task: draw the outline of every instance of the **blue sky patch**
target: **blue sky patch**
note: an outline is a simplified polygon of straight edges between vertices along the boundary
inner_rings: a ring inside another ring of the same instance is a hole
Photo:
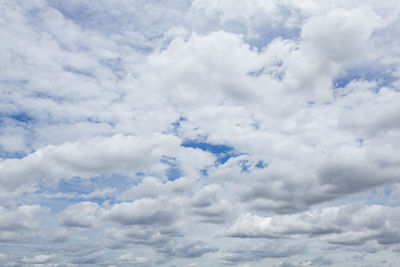
[[[221,164],[225,163],[227,161],[231,158],[240,155],[240,153],[235,152],[233,147],[223,144],[213,144],[201,141],[193,140],[187,140],[182,143],[182,147],[187,147],[200,149],[214,154],[218,158],[216,163]]]
[[[7,117],[16,121],[24,123],[29,123],[34,121],[34,118],[27,113],[25,112],[18,112],[20,113],[11,114],[7,115],[5,114],[0,117]]]
[[[5,150],[0,147],[0,158],[6,159],[9,158],[15,158],[20,159],[26,156],[27,154],[26,152],[22,151],[11,151]]]
[[[261,160],[259,160],[255,165],[256,168],[258,168],[262,169],[267,167],[269,165],[265,163]]]
[[[178,132],[182,122],[184,122],[188,120],[184,117],[180,117],[178,120],[172,123],[171,124],[173,128],[172,129],[172,133],[175,133],[173,134],[178,135]]]
[[[193,140],[187,140],[182,143],[183,148],[184,147],[196,148],[201,149],[201,150],[210,152],[216,155],[218,155],[222,153],[226,153],[231,152],[235,149],[234,148],[230,146],[222,144],[217,144],[217,145],[209,143]]]
[[[166,172],[166,177],[167,175],[168,180],[172,181],[177,179],[181,177],[183,174],[177,162],[176,163],[176,158],[171,157],[163,156],[161,160],[159,160],[163,163],[168,165],[169,167]]]
[[[393,70],[389,68],[380,66],[380,65],[369,64],[365,66],[357,66],[347,70],[334,79],[332,84],[334,89],[346,87],[351,81],[358,80],[364,80],[377,83],[379,87],[387,86],[391,86],[391,83],[397,79],[391,75]]]

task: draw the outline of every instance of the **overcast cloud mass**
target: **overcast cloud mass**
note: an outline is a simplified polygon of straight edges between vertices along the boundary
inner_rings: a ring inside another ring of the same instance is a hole
[[[192,0],[112,0],[49,0],[27,1],[0,0],[0,266],[202,266],[399,266],[400,242],[400,7],[398,0],[304,0]]]

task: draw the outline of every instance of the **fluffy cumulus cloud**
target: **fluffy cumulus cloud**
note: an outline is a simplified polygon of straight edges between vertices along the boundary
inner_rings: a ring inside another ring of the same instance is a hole
[[[171,1],[6,1],[0,3],[0,264],[4,266],[388,266],[396,266],[400,248],[400,157],[398,152],[400,148],[400,46],[397,37],[400,33],[399,1],[325,1],[193,0]]]
[[[261,217],[257,215],[246,214],[241,216],[227,231],[228,236],[248,237],[251,238],[264,237],[273,239],[281,237],[283,235],[306,235],[317,236],[328,243],[348,245],[361,245],[370,240],[375,240],[382,244],[389,244],[399,242],[399,227],[398,208],[394,208],[374,205],[365,207],[360,205],[354,205],[331,207],[288,215],[280,215],[268,217]]]

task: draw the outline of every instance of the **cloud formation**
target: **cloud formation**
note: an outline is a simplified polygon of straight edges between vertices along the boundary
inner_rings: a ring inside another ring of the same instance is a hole
[[[2,1],[0,8],[0,104],[0,265],[11,266],[226,266],[312,266],[395,265],[400,249],[399,186],[400,166],[399,115],[400,88],[399,9],[397,1],[271,1],[186,0],[182,1],[48,1],[43,0],[32,2]]]

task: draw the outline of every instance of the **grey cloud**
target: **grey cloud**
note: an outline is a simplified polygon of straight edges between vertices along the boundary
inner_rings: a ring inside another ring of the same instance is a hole
[[[352,205],[348,206],[333,207],[290,215],[280,215],[269,217],[261,217],[248,214],[241,217],[226,231],[227,236],[240,237],[257,238],[261,237],[268,238],[281,238],[292,235],[305,235],[318,236],[322,240],[331,244],[350,245],[355,246],[364,244],[370,240],[375,240],[381,244],[391,244],[399,242],[400,230],[398,223],[397,208],[392,208],[381,206],[370,206],[364,207],[357,205]]]
[[[113,221],[117,222],[124,225],[147,225],[154,224],[169,225],[173,223],[177,218],[178,214],[174,209],[174,204],[163,199],[153,200],[155,199],[140,199],[133,202],[123,202],[115,205],[110,209],[109,214],[109,218]]]
[[[71,205],[64,211],[61,219],[61,223],[66,226],[71,227],[77,227],[86,228],[95,226],[100,218],[100,214],[102,211],[98,204],[91,202],[81,202],[76,204]]]
[[[4,207],[0,207],[0,241],[6,242],[27,241],[39,234],[36,231],[40,225],[42,215],[46,214],[47,210],[39,205],[22,205],[18,207],[13,209],[8,209]]]
[[[217,250],[219,249],[211,247],[207,245],[202,242],[189,242],[191,243],[175,244],[171,243],[167,246],[159,250],[161,252],[166,254],[170,257],[192,258],[199,257],[200,257],[207,253],[219,251]]]
[[[302,261],[301,261],[297,263],[287,261],[281,262],[277,264],[273,264],[274,267],[281,267],[308,266],[324,266],[331,265],[335,262],[334,261],[328,258],[321,256],[320,256],[313,259]]]
[[[399,173],[398,164],[399,160],[396,156],[392,146],[379,147],[355,147],[349,148],[343,147],[347,154],[345,158],[340,158],[336,155],[323,155],[316,152],[312,153],[310,157],[321,156],[315,160],[306,158],[301,160],[302,164],[276,160],[263,169],[250,169],[246,172],[240,171],[240,165],[232,159],[210,171],[210,176],[220,180],[223,184],[230,184],[244,204],[255,211],[272,211],[280,214],[284,214],[307,210],[310,206],[336,199],[352,194],[364,191],[370,188],[382,185],[386,183],[396,181]],[[246,183],[238,182],[245,179]]]
[[[232,212],[232,205],[227,198],[223,196],[222,188],[214,184],[203,187],[200,191],[188,200],[188,205],[192,214],[196,217],[199,222],[216,223],[224,223],[228,218]]]
[[[210,185],[205,187],[201,189],[201,191],[191,198],[190,202],[192,207],[199,208],[204,208],[212,206],[218,199],[217,195],[218,191],[221,191],[221,188],[216,185]]]
[[[317,266],[321,266],[330,265],[334,263],[333,260],[330,259],[322,256],[318,257],[317,257],[309,261],[308,260],[307,265],[308,263],[309,262],[309,265],[314,266],[312,265]]]
[[[37,226],[37,216],[42,212],[42,208],[38,205],[22,205],[15,209],[7,209],[3,207],[0,207],[0,230],[9,230],[11,231],[21,229],[31,229]]]
[[[31,258],[25,257],[24,256],[21,260],[22,263],[39,264],[42,264],[50,262],[54,259],[56,255],[35,255],[35,256]]]
[[[234,179],[241,179],[246,180],[246,183],[238,183],[236,190],[239,198],[248,207],[257,211],[271,211],[282,214],[291,213],[307,209],[311,205],[330,200],[338,196],[326,194],[324,185],[319,186],[316,181],[315,174],[306,174],[298,173],[283,172],[277,173],[273,170],[267,169],[275,166],[271,165],[266,169],[258,170],[253,172],[245,173],[238,171],[229,174],[237,178]],[[287,166],[288,170],[293,166]]]
[[[58,243],[62,243],[67,242],[71,234],[68,230],[62,227],[61,227],[57,229],[56,228],[53,232],[52,230],[47,236],[46,234],[46,239],[50,241],[51,242]]]
[[[390,173],[385,175],[384,171],[374,168],[371,162],[370,167],[366,164],[363,166],[352,165],[348,163],[338,163],[332,162],[323,166],[322,166],[319,172],[319,177],[322,185],[329,186],[325,193],[330,194],[335,194],[342,195],[357,192],[375,186],[379,185],[394,179],[394,174]]]
[[[250,247],[246,248],[242,248],[229,251],[230,255],[222,257],[222,260],[229,264],[235,264],[243,262],[256,262],[266,258],[285,258],[293,255],[300,254],[304,252],[305,248],[304,244],[300,244],[286,243],[282,241],[276,242],[271,241],[259,246],[255,248]]]
[[[95,265],[100,263],[104,261],[105,257],[104,253],[100,251],[101,252],[95,252],[88,254],[82,255],[78,257],[73,258],[70,262],[71,263],[80,265],[85,264]]]
[[[121,266],[128,266],[133,264],[136,266],[151,266],[156,265],[163,262],[163,261],[158,260],[149,258],[150,257],[136,257],[132,255],[134,254],[126,253],[128,254],[124,254],[119,257],[118,258],[115,263],[119,264]]]
[[[350,105],[355,107],[351,109],[342,109],[339,123],[342,128],[355,132],[361,136],[370,137],[376,137],[388,131],[392,131],[398,129],[400,125],[399,119],[396,115],[399,109],[397,104],[399,96],[394,88],[378,88],[377,82],[373,83],[362,80],[350,82],[344,89],[353,91],[347,96],[340,101],[342,105]],[[355,101],[359,101],[358,105],[354,105]],[[380,90],[379,91],[375,93],[376,90]]]
[[[153,225],[147,227],[139,226],[129,226],[129,228],[124,228],[120,229],[114,228],[108,230],[107,237],[108,241],[106,246],[109,248],[114,249],[126,248],[132,245],[145,245],[160,249],[165,246],[170,242],[171,238],[183,236],[182,232],[174,227],[166,227],[162,226],[156,227]]]

